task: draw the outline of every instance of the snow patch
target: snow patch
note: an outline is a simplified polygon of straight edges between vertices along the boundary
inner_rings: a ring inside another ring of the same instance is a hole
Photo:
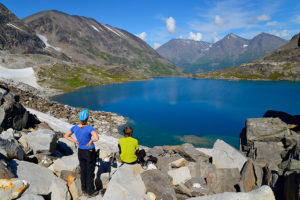
[[[40,121],[42,122],[46,122],[54,131],[59,132],[65,133],[72,128],[73,125],[67,122],[63,119],[59,119],[52,116],[48,114],[43,113],[35,110],[34,109],[26,108],[29,112],[37,116]],[[118,139],[113,137],[102,134],[99,134],[99,141],[96,142],[95,145],[100,145],[104,143],[107,145],[111,146],[115,146],[117,148],[118,143]]]
[[[121,37],[120,34],[115,31],[107,26],[103,24],[104,27],[106,28],[120,37]]]
[[[118,30],[116,31],[124,37],[128,37],[127,36],[123,34],[120,30]]]
[[[91,25],[92,28],[98,32],[101,32],[93,25]]]
[[[20,31],[25,32],[25,31],[18,27],[10,23],[6,24],[6,25],[16,29]]]
[[[233,34],[230,34],[231,37],[236,38],[237,38],[237,36]]]
[[[53,46],[48,43],[48,39],[46,37],[39,34],[36,35],[43,41],[46,46],[46,48],[51,48],[57,51],[61,51],[61,49],[57,47]]]
[[[248,47],[248,46],[249,45],[245,44],[241,47],[245,48]]]
[[[209,47],[210,49],[212,46],[212,44],[210,44]]]
[[[4,67],[0,65],[0,77],[3,78],[7,79],[11,79],[15,81],[23,82],[23,83],[27,84],[36,88],[40,88],[37,82],[34,71],[32,67],[28,68],[20,69],[9,69]]]

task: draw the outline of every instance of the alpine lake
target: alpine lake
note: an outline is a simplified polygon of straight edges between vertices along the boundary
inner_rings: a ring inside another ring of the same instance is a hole
[[[261,118],[267,110],[272,110],[285,112],[293,115],[300,114],[300,83],[288,82],[246,81],[234,81],[203,79],[198,79],[171,77],[173,78],[155,78],[151,81],[141,81],[82,88],[76,91],[53,97],[55,101],[72,106],[117,113],[128,118],[129,124],[134,130],[133,137],[137,138],[140,144],[150,147],[160,145],[177,145],[188,142],[193,144],[198,147],[212,147],[216,139],[221,139],[235,147],[238,148],[239,144],[239,135],[245,125],[246,118]]]

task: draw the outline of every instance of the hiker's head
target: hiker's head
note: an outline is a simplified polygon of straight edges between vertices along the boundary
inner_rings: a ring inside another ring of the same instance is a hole
[[[129,126],[128,126],[124,128],[123,133],[124,131],[124,136],[127,137],[131,137],[133,132],[133,128]]]
[[[89,114],[88,110],[82,110],[79,114],[78,116],[80,121],[81,121],[82,124],[86,124],[89,116]]]

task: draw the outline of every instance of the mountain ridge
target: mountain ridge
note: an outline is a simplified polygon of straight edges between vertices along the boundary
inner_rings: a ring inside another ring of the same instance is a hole
[[[261,80],[284,81],[300,81],[300,32],[299,34],[294,35],[290,41],[284,45],[268,54],[258,59],[248,63],[242,64],[241,66],[224,69],[212,72],[208,72],[199,74],[192,76],[195,78],[223,79],[238,80]]]
[[[181,57],[185,57],[184,54],[186,52],[177,53],[176,59],[168,54],[165,53],[166,50],[159,48],[156,50],[163,56],[164,56],[185,70],[191,73],[203,72],[216,70],[229,67],[238,66],[243,63],[249,62],[254,60],[268,53],[282,45],[287,42],[285,40],[267,33],[262,33],[257,35],[253,38],[249,40],[232,33],[228,33],[225,37],[213,44],[211,46],[206,52],[200,55],[194,55],[198,58],[189,60]],[[177,61],[181,59],[185,61],[184,63]],[[169,51],[175,51],[173,47],[173,49],[169,49]],[[164,44],[163,46],[168,46]]]

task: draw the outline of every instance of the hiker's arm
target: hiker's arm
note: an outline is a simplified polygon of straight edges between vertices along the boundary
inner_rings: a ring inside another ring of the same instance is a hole
[[[98,141],[99,139],[99,137],[96,131],[92,131],[92,133],[91,131],[92,137],[90,141],[87,145],[87,146],[91,146],[93,143]]]
[[[77,145],[78,145],[78,141],[70,136],[74,133],[71,132],[71,130],[69,130],[65,133],[64,138],[65,138],[70,141],[76,144]]]

